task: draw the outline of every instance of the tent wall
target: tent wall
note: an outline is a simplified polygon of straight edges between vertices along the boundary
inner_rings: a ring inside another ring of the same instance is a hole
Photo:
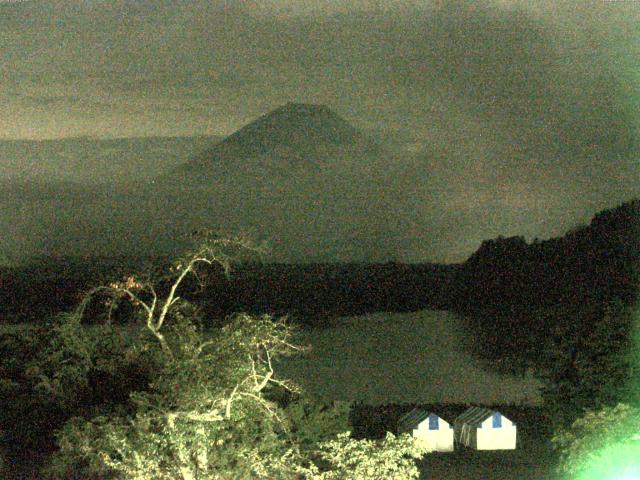
[[[468,447],[480,450],[493,450],[516,449],[517,434],[516,425],[498,412],[478,407],[473,407],[455,419],[454,423],[455,427],[455,439],[457,443]]]
[[[477,438],[476,432],[476,428],[471,426],[467,424],[460,424],[455,427],[454,431],[455,439],[456,443],[472,448],[476,448]]]
[[[446,421],[439,419],[439,429],[430,431],[428,421],[422,422],[417,428],[412,431],[412,435],[416,438],[424,440],[430,448],[434,451],[446,452],[453,451],[454,447],[454,431]]]
[[[499,414],[498,418],[499,422],[494,419],[495,413],[494,416],[487,418],[481,425],[477,432],[477,444],[476,448],[479,450],[491,450],[516,449],[516,444],[517,432],[515,424],[505,417]],[[493,427],[498,423],[499,427]]]
[[[398,423],[398,432],[402,433],[406,432],[411,434],[414,438],[418,438],[425,442],[429,449],[432,451],[451,452],[454,448],[453,441],[454,437],[454,431],[451,425],[434,413],[416,408],[402,417]]]
[[[515,427],[506,427],[508,428],[494,429],[478,429],[476,447],[479,450],[508,450],[516,448],[516,443],[517,433]]]

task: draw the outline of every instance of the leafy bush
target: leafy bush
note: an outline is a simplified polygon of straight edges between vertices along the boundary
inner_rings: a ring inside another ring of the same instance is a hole
[[[541,393],[550,418],[560,427],[566,427],[590,409],[598,409],[608,406],[614,406],[628,397],[627,387],[633,380],[633,367],[630,355],[633,349],[631,335],[634,318],[633,309],[619,302],[598,306],[586,305],[574,311],[563,313],[552,332],[552,340],[548,346],[544,368],[540,369],[539,373],[544,386]]]
[[[59,449],[47,474],[53,478],[68,478],[71,472],[113,478],[142,479],[286,478],[305,478],[321,480],[390,478],[405,479],[417,478],[418,472],[414,460],[426,453],[426,449],[408,436],[396,438],[391,435],[381,442],[351,439],[348,432],[336,435],[346,424],[348,405],[341,404],[331,407],[304,400],[293,402],[285,409],[268,399],[271,388],[296,388],[275,376],[271,362],[279,356],[293,353],[297,348],[288,342],[291,333],[290,326],[265,317],[255,318],[240,314],[214,338],[205,341],[198,330],[185,323],[174,329],[175,335],[180,335],[180,342],[167,341],[174,345],[176,353],[159,368],[148,392],[137,392],[130,397],[136,414],[101,416],[88,420],[76,418],[66,424],[58,436]]]
[[[281,389],[296,392],[298,387],[276,375],[272,363],[280,357],[297,353],[302,349],[292,343],[293,329],[284,320],[274,321],[268,316],[254,317],[241,313],[206,338],[198,321],[197,310],[176,295],[181,282],[201,264],[218,264],[228,271],[229,257],[220,249],[229,245],[229,241],[213,240],[175,264],[173,281],[165,298],[158,295],[154,286],[131,276],[124,281],[97,288],[91,292],[111,295],[112,301],[128,300],[141,310],[147,336],[137,336],[140,347],[123,346],[124,358],[131,352],[154,352],[142,365],[151,374],[148,388],[131,392],[127,408],[106,408],[91,418],[76,417],[67,422],[57,435],[59,449],[46,472],[49,477],[62,479],[71,476],[136,479],[222,479],[231,478],[280,479],[303,478],[322,480],[349,478],[418,478],[414,460],[427,450],[408,436],[397,438],[390,436],[380,443],[351,439],[349,433],[336,434],[345,426],[346,405],[327,408],[312,402],[290,404],[286,409],[273,400]],[[60,398],[76,396],[86,388],[88,372],[97,368],[107,372],[120,369],[122,361],[107,356],[111,348],[102,349],[79,331],[80,319],[69,317],[59,326],[57,341],[47,353],[54,370],[40,376],[42,388],[63,392]]]
[[[128,300],[139,309],[145,324],[137,324],[138,333],[120,334],[108,324],[91,332],[81,322],[88,300],[74,313],[58,317],[43,348],[26,369],[31,388],[67,416],[73,415],[56,434],[58,449],[42,474],[53,479],[73,478],[191,480],[246,478],[323,480],[349,478],[418,478],[414,460],[426,452],[425,448],[406,435],[399,438],[389,436],[382,442],[352,439],[347,432],[336,435],[345,425],[346,405],[326,407],[310,402],[289,404],[287,408],[277,402],[282,390],[296,392],[298,387],[276,375],[273,361],[302,350],[291,341],[293,330],[285,321],[239,314],[231,318],[224,327],[204,335],[195,307],[177,297],[178,288],[187,275],[193,274],[198,263],[219,264],[227,270],[230,258],[219,250],[230,242],[216,239],[175,264],[173,283],[163,299],[152,285],[132,276],[91,291],[88,295],[105,294],[114,302]],[[130,385],[117,381],[127,371],[141,372],[139,380]]]
[[[8,453],[14,454],[22,450],[42,448],[47,439],[52,440],[50,429],[59,427],[64,420],[60,417],[59,409],[52,407],[48,400],[37,395],[34,390],[35,383],[31,375],[31,365],[46,346],[50,336],[49,330],[43,327],[22,329],[10,332],[5,332],[0,335],[0,406],[0,425]]]
[[[46,454],[55,448],[54,432],[73,416],[91,417],[99,413],[126,408],[130,392],[147,389],[150,377],[149,370],[153,363],[150,352],[144,352],[144,344],[131,337],[124,329],[107,326],[86,327],[80,324],[78,317],[72,314],[63,314],[38,326],[0,334],[0,427],[3,431],[8,454],[19,459],[33,451]]]
[[[0,474],[2,474],[6,473],[6,452],[4,444],[5,440],[3,431],[1,429],[0,432]]]
[[[315,448],[318,443],[334,439],[337,435],[350,429],[349,417],[352,406],[347,402],[337,401],[330,404],[325,404],[311,399],[304,396],[300,396],[290,403],[285,410],[286,419],[289,432],[301,449],[309,450]]]
[[[425,445],[406,434],[396,437],[389,432],[384,440],[352,439],[348,431],[338,435],[336,439],[320,443],[316,454],[319,458],[320,462],[324,462],[325,471],[320,473],[315,472],[309,477],[315,480],[405,480],[418,479],[420,473],[416,465],[415,460],[419,459],[429,451]]]

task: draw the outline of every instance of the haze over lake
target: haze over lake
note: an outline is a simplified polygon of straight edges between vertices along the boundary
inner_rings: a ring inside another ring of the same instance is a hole
[[[529,377],[524,378],[495,373],[489,368],[484,368],[462,348],[462,333],[460,319],[455,314],[442,311],[425,310],[411,313],[377,313],[364,316],[341,318],[333,328],[302,332],[298,340],[300,344],[310,345],[311,351],[306,355],[283,360],[282,375],[294,379],[313,395],[330,400],[361,400],[368,404],[419,403],[465,403],[485,405],[519,403],[534,405],[540,403],[539,382]]]

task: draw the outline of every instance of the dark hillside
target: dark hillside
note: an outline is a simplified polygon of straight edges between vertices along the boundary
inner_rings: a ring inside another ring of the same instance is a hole
[[[495,368],[523,373],[530,368],[546,383],[545,402],[556,410],[553,415],[562,423],[569,423],[588,408],[615,404],[626,396],[625,387],[631,380],[632,370],[629,363],[635,307],[640,281],[640,201],[634,200],[595,215],[589,225],[574,229],[562,237],[528,244],[522,237],[500,238],[485,241],[458,271],[451,305],[452,309],[466,315],[469,341],[467,346],[477,356]]]
[[[282,167],[317,169],[329,158],[353,150],[358,150],[361,155],[376,149],[376,145],[343,119],[325,106],[299,103],[288,103],[251,122],[201,154],[194,160],[177,168],[170,176],[174,177],[186,173],[200,172],[204,175],[218,173],[222,169],[231,168],[241,170],[248,166],[243,164],[249,159],[265,162],[273,158],[278,159],[275,163]]]
[[[196,294],[209,316],[221,317],[235,310],[291,315],[308,320],[378,311],[413,311],[426,308],[448,309],[490,320],[492,335],[500,338],[506,349],[509,344],[504,337],[510,330],[515,335],[524,328],[530,336],[549,330],[549,315],[535,315],[561,306],[566,310],[575,310],[585,305],[596,306],[618,301],[628,305],[634,297],[637,282],[640,245],[636,217],[640,202],[633,201],[595,215],[590,225],[574,230],[563,237],[529,243],[520,237],[488,239],[463,265],[412,264],[395,263],[365,264],[316,263],[298,265],[277,263],[239,265],[228,280],[209,272],[206,288]],[[2,283],[0,317],[5,323],[39,318],[74,306],[81,291],[132,272],[163,271],[168,265],[167,258],[95,257],[76,258],[59,257],[39,260],[21,269],[4,269],[0,273]]]
[[[217,270],[201,272],[204,289],[194,282],[185,284],[184,296],[196,301],[202,306],[205,317],[211,319],[222,318],[236,311],[288,315],[304,323],[319,324],[330,317],[353,315],[379,311],[413,311],[429,308],[439,309],[446,305],[448,279],[452,278],[457,266],[429,264],[298,264],[238,264],[228,279]],[[5,269],[0,272],[2,287],[0,294],[0,318],[2,322],[12,323],[38,320],[61,311],[73,308],[79,301],[83,292],[94,286],[127,276],[132,272],[154,272],[158,276],[167,270],[169,264],[166,258],[123,258],[98,258],[42,260],[22,269]]]

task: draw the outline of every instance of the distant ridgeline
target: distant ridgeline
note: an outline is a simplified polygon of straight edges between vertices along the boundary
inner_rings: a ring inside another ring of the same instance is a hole
[[[522,237],[501,238],[486,241],[459,269],[451,283],[456,290],[451,292],[449,309],[466,314],[473,340],[469,345],[476,355],[490,362],[493,367],[503,365],[507,370],[524,372],[529,366],[556,383],[568,382],[564,391],[574,392],[559,401],[576,403],[576,412],[584,407],[576,399],[581,398],[591,406],[606,391],[609,401],[615,403],[617,390],[608,383],[622,385],[627,374],[624,354],[628,352],[640,277],[640,200],[634,200],[595,215],[589,225],[574,229],[562,237],[527,244]]]
[[[523,237],[499,238],[483,242],[479,249],[464,263],[456,283],[460,289],[455,295],[455,307],[470,311],[501,312],[510,313],[525,309],[563,304],[572,305],[618,301],[629,303],[635,298],[639,279],[638,275],[640,263],[640,200],[633,200],[618,207],[596,214],[589,225],[574,229],[562,237],[527,244]]]
[[[376,311],[413,311],[427,308],[452,310],[491,319],[496,336],[501,335],[500,318],[519,325],[518,318],[530,319],[532,312],[541,312],[561,305],[568,309],[589,305],[596,306],[618,301],[628,305],[635,296],[640,258],[639,212],[640,201],[636,200],[597,214],[589,225],[572,231],[563,237],[527,244],[522,237],[501,238],[486,241],[463,265],[409,264],[390,263],[380,264],[240,264],[228,280],[215,271],[210,272],[208,286],[199,293],[195,284],[186,286],[186,297],[198,300],[208,317],[223,317],[233,311],[243,310],[257,313],[290,314],[295,318],[311,322],[338,315],[353,315]],[[22,269],[0,269],[0,322],[36,320],[76,305],[82,291],[132,272],[164,271],[169,265],[167,258],[125,258],[45,259]],[[536,329],[542,325],[538,320]]]
[[[206,287],[200,288],[193,278],[185,279],[181,296],[197,303],[201,308],[204,320],[213,322],[235,312],[242,311],[257,314],[289,315],[294,321],[314,325],[324,325],[324,320],[337,316],[348,316],[380,311],[399,312],[446,308],[450,281],[459,265],[415,264],[402,264],[390,262],[382,264],[275,264],[248,263],[236,265],[227,279],[219,269],[203,268],[198,272]],[[168,272],[169,260],[165,258],[105,258],[79,258],[45,259],[21,269],[0,269],[0,322],[13,323],[40,320],[56,313],[74,308],[81,299],[82,294],[92,287],[139,272],[143,277],[149,272],[159,278]],[[87,316],[89,321],[101,321],[105,313],[98,300]],[[132,310],[123,304],[113,319],[125,321]],[[159,293],[170,287],[160,282]]]

